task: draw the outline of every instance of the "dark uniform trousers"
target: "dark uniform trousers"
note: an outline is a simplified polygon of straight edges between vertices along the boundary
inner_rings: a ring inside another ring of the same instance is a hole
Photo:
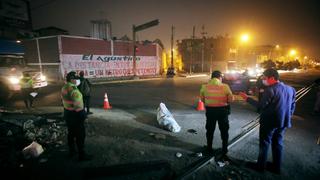
[[[83,116],[83,112],[79,111],[81,112],[70,111],[65,109],[64,112],[64,117],[66,121],[68,130],[68,144],[70,152],[70,153],[74,153],[75,151],[75,143],[76,143],[79,155],[80,156],[84,155],[84,150],[85,132],[85,128],[84,124],[85,116]]]
[[[31,88],[21,88],[22,97],[26,107],[28,107],[26,108],[32,107],[33,103],[33,97],[29,94],[33,92],[33,89]]]
[[[213,139],[216,123],[218,121],[222,142],[222,152],[224,155],[227,154],[228,150],[228,140],[229,136],[228,132],[229,128],[229,121],[228,119],[229,111],[228,107],[206,107],[206,116],[207,120],[206,123],[206,127],[207,133],[206,131],[207,145],[210,150],[212,147]]]
[[[90,96],[83,96],[83,101],[85,109],[86,107],[86,112],[89,113],[90,111]]]
[[[282,159],[283,141],[283,137],[286,128],[281,128],[269,127],[263,123],[260,124],[259,137],[259,153],[258,160],[257,164],[259,169],[265,169],[266,167],[267,158],[268,154],[268,150],[271,143],[272,148],[273,166],[273,167],[275,171],[280,172],[280,168]]]

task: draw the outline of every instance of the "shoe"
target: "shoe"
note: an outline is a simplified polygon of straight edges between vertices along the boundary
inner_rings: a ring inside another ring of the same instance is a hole
[[[79,155],[79,161],[88,161],[92,159],[94,157],[92,155],[84,154],[83,155]]]
[[[271,172],[275,174],[281,175],[279,174],[281,174],[281,170],[277,168],[274,168],[276,167],[272,164],[274,163],[268,162],[267,161],[266,169]]]
[[[94,113],[91,112],[87,112],[87,115],[92,114]]]
[[[209,156],[213,156],[214,154],[214,152],[212,148],[206,148],[203,152],[204,155]]]
[[[224,161],[231,161],[229,157],[225,154],[226,155],[222,155],[221,159]]]
[[[249,162],[247,162],[246,165],[247,168],[251,169],[260,173],[262,173],[266,170],[263,168],[258,166],[257,163]]]

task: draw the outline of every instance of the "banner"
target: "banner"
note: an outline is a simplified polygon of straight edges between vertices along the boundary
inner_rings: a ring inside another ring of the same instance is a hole
[[[132,56],[122,56],[100,55],[95,55],[63,54],[59,57],[61,57],[61,72],[64,77],[68,72],[73,71],[77,72],[84,71],[85,77],[89,78],[110,77],[116,77],[133,76],[133,60]],[[136,56],[136,76],[158,75],[160,71],[160,58],[156,56]]]

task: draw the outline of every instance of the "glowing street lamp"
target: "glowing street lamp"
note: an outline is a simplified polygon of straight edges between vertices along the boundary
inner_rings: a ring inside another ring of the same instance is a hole
[[[278,44],[275,46],[277,50],[278,48],[279,50],[280,46]]]
[[[297,54],[296,50],[292,49],[291,51],[290,49],[290,53],[289,51],[290,56],[295,56]]]
[[[241,35],[241,39],[240,37],[241,42],[244,42],[245,43],[249,41],[250,37],[248,34],[245,34]]]

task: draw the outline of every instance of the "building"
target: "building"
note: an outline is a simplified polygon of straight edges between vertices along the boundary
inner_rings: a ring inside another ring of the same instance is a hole
[[[92,26],[91,33],[91,37],[96,38],[108,40],[111,40],[112,38],[112,30],[111,23],[110,21],[106,19],[101,19],[103,20],[92,20],[91,22]]]
[[[60,35],[69,35],[69,32],[66,30],[51,26],[49,27],[42,28],[35,30],[34,29],[34,33],[35,33],[37,37],[49,36]]]
[[[52,36],[42,37],[24,41],[25,49],[25,58],[29,66],[38,67],[48,76],[49,80],[62,80],[68,71],[84,71],[87,78],[115,78],[128,77],[132,76],[136,73],[137,76],[154,76],[160,74],[162,49],[157,43],[149,43],[137,42],[136,44],[139,50],[136,53],[136,67],[134,68],[134,62],[132,57],[133,53],[133,45],[132,41],[111,40],[106,40],[88,37],[60,35],[56,36]]]
[[[0,36],[1,38],[12,39],[16,40],[17,39],[21,39],[25,38],[32,37],[32,25],[31,18],[29,1],[25,0],[1,0],[0,3]]]
[[[178,45],[178,50],[181,55],[184,69],[184,71],[189,72],[209,72],[215,69],[222,70],[220,71],[225,71],[227,60],[234,60],[236,56],[234,51],[235,47],[234,39],[228,37],[218,36],[216,37],[204,38],[184,39],[178,42],[177,47]]]

